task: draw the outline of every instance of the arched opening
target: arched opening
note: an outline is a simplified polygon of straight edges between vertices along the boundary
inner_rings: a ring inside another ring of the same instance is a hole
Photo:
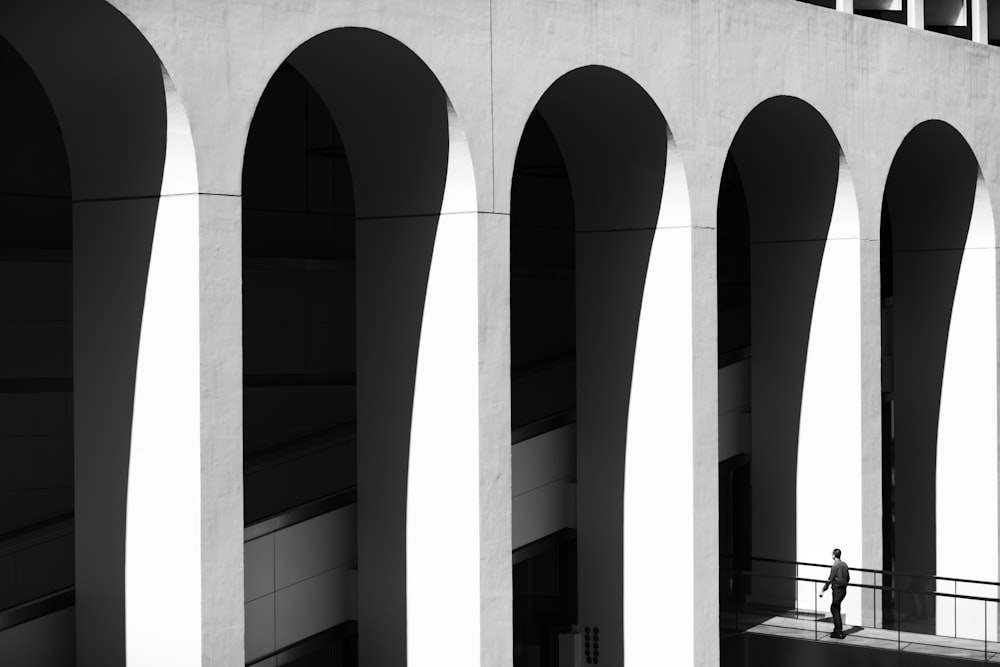
[[[683,351],[690,351],[690,302],[684,303],[684,287],[690,285],[690,217],[683,167],[662,113],[641,87],[620,72],[597,66],[574,70],[551,85],[527,120],[515,162],[511,196],[512,462],[515,662],[554,661],[577,646],[588,664],[648,663],[657,652],[649,627],[668,624],[679,633],[678,654],[696,653],[694,605],[686,592],[671,594],[660,565],[669,550],[678,570],[693,569],[690,546],[692,517],[690,415],[683,408],[692,388],[685,383]],[[667,519],[657,508],[674,507]]]
[[[863,536],[873,529],[862,476],[877,474],[862,467],[860,279],[861,242],[854,190],[841,148],[829,125],[815,109],[795,97],[776,97],[759,104],[745,119],[733,140],[723,169],[718,204],[720,547],[724,572],[720,584],[721,605],[731,613],[747,602],[776,608],[821,611],[825,608],[812,584],[795,585],[794,576],[826,578],[827,569],[796,566],[795,562],[828,563],[832,549],[841,548],[845,560],[858,567],[872,559]],[[842,603],[847,619],[871,612],[855,594]],[[730,564],[737,570],[753,570],[753,579],[724,573]]]
[[[888,597],[884,602],[887,621],[905,630],[982,638],[984,631],[983,603],[934,597],[935,591],[995,598],[995,588],[934,579],[934,575],[997,582],[997,426],[995,233],[992,208],[975,155],[958,131],[942,121],[926,121],[910,131],[898,149],[887,177],[882,209],[881,242],[883,466],[885,470],[884,503],[886,507],[885,568],[915,576],[896,576],[895,586],[912,592]],[[996,608],[991,603],[988,608],[988,637],[996,637]],[[983,529],[967,530],[970,507]]]
[[[63,428],[72,445],[68,457],[54,451],[41,462],[15,466],[21,476],[58,473],[67,483],[72,530],[68,608],[30,602],[18,610],[23,622],[0,635],[0,653],[14,661],[117,665],[145,660],[151,651],[164,660],[188,664],[202,652],[201,513],[202,478],[199,421],[198,292],[198,197],[192,145],[182,104],[157,55],[136,28],[110,4],[87,0],[77,3],[9,2],[0,7],[0,34],[5,41],[3,77],[17,93],[5,113],[24,103],[36,114],[6,126],[5,156],[17,157],[19,141],[31,140],[33,157],[49,161],[45,167],[26,161],[10,166],[39,187],[33,193],[13,182],[3,188],[12,203],[21,198],[32,215],[4,217],[13,237],[4,255],[20,263],[36,244],[35,271],[60,261],[65,280],[58,291],[64,311],[59,344],[46,352],[52,365],[63,364],[62,375],[50,369],[36,379],[34,400],[63,384],[62,418],[52,417],[46,428]],[[52,345],[51,299],[26,282],[23,296],[37,307],[37,339],[22,342],[32,348]],[[65,558],[37,552],[37,563],[50,581],[64,584]],[[35,92],[23,83],[28,68],[41,87]],[[23,358],[24,379],[32,378],[29,355]],[[171,642],[162,642],[163,627],[171,627]],[[12,65],[15,50],[24,67]],[[62,167],[53,154],[63,150]],[[39,103],[42,90],[50,110]]]
[[[0,363],[0,407],[0,467],[4,472],[0,487],[0,576],[0,650],[5,655],[35,657],[12,646],[7,619],[13,610],[37,607],[33,602],[51,595],[64,600],[63,608],[40,622],[57,638],[72,638],[74,566],[73,384],[72,215],[69,169],[62,132],[47,95],[26,61],[5,41],[0,38],[0,78],[8,103],[0,107],[0,219],[5,222],[0,230],[0,337],[3,341]],[[62,655],[73,659],[74,649],[71,640]]]
[[[346,665],[473,663],[479,659],[478,422],[477,216],[470,155],[454,108],[433,74],[411,50],[393,39],[368,29],[331,30],[303,44],[278,68],[262,94],[249,131],[243,173],[245,543],[247,664],[308,654]],[[445,617],[451,627],[444,656],[438,624]]]

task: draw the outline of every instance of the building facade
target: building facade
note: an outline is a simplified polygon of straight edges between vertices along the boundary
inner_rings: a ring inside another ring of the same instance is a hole
[[[734,580],[723,575],[728,558],[824,563],[835,546],[854,567],[998,582],[996,212],[1000,188],[1000,51],[989,43],[1000,8],[985,0],[838,0],[829,7],[788,0],[467,1],[7,0],[0,6],[0,221],[0,337],[6,342],[0,378],[0,654],[20,665],[280,665],[549,665],[575,649],[587,665],[720,664],[720,620]],[[933,634],[957,629],[960,603],[901,601],[908,627]],[[816,610],[811,586],[784,581],[753,592]],[[885,605],[858,594],[845,603],[848,617],[878,626]],[[996,638],[996,609],[988,608],[983,638]]]

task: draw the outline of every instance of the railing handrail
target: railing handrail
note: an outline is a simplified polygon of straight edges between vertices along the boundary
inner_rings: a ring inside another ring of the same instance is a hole
[[[918,577],[930,579],[937,579],[962,583],[995,586],[1000,586],[1000,582],[994,582],[978,580],[956,578],[937,575],[915,574],[889,570],[881,570],[851,566],[851,571],[860,572],[865,572],[890,576],[909,577]],[[797,565],[826,568],[832,566],[829,564],[823,564],[750,556],[749,559],[753,561],[776,563],[776,564]],[[731,554],[721,554],[721,558],[730,558],[734,559],[737,557]]]
[[[918,590],[907,589],[895,587],[855,583],[848,583],[845,587],[897,592],[936,596],[987,602],[1000,602],[1000,598],[994,597],[985,597],[964,595],[934,591]],[[770,574],[750,571],[732,569],[732,573],[752,576],[820,584],[827,584],[825,580],[785,575]]]

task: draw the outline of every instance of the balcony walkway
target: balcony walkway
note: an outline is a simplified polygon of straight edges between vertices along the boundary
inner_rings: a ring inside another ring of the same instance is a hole
[[[855,626],[845,623],[844,633],[848,636],[842,640],[829,637],[834,628],[830,617],[817,619],[774,616],[746,629],[747,633],[767,635],[823,642],[830,642],[869,648],[935,655],[945,657],[974,660],[981,662],[1000,663],[1000,642],[977,640]]]

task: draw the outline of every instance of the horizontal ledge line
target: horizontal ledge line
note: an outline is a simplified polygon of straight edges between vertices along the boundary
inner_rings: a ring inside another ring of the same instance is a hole
[[[986,247],[978,246],[969,248],[965,247],[957,248],[942,248],[920,249],[911,249],[899,250],[893,249],[892,254],[915,254],[924,253],[947,252],[964,252],[967,250],[997,250],[997,247]]]
[[[825,243],[828,239],[825,237],[822,238],[810,239],[796,239],[778,240],[756,241],[749,241],[749,245],[768,245],[791,244],[818,243]]]
[[[561,483],[567,485],[573,483],[573,474],[567,474],[543,483],[529,489],[524,490],[516,494],[512,494],[512,500],[541,489]]]
[[[98,203],[120,201],[127,201],[157,199],[194,196],[207,196],[230,197],[238,198],[242,195],[196,191],[189,192],[142,195],[123,196],[117,197],[104,197],[73,199],[71,203],[75,204]]]
[[[330,217],[351,218],[355,218],[354,214],[350,214],[328,210],[301,209],[273,207],[247,206],[244,202],[243,212],[266,213],[280,213],[298,215],[309,215]]]
[[[317,373],[267,374],[244,374],[244,388],[275,388],[309,386],[354,386],[356,382],[356,373],[343,372],[339,373]]]
[[[454,215],[487,214],[491,212],[476,210],[466,210],[462,211],[437,212],[429,213],[404,213],[380,215],[360,216],[355,216],[355,221],[370,220],[378,221],[383,220],[394,220],[414,218],[437,218]]]
[[[599,234],[625,232],[649,232],[654,231],[663,227],[635,227],[611,229],[581,229],[575,230],[575,234]]]
[[[287,590],[293,587],[304,583],[331,572],[345,568],[350,571],[352,565],[357,559],[355,558],[344,561],[339,564],[296,581],[280,586],[275,586],[274,594]],[[259,597],[266,597],[266,594]]]

